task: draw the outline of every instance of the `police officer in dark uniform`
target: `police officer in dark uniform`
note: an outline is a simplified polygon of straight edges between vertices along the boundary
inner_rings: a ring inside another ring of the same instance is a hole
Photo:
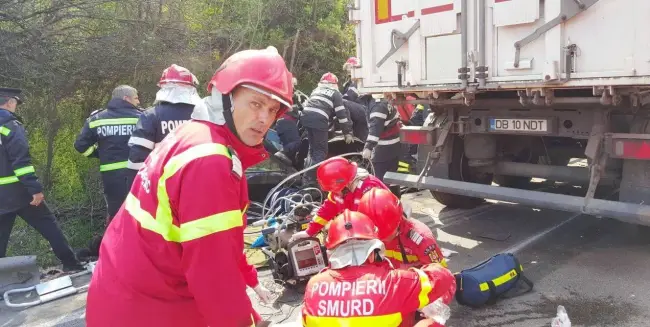
[[[108,222],[116,214],[127,196],[131,186],[128,177],[127,170],[129,151],[128,142],[134,130],[141,112],[138,108],[139,102],[138,94],[136,89],[127,85],[122,85],[115,88],[106,109],[101,109],[93,112],[86,121],[74,144],[75,149],[87,157],[94,157],[99,158],[107,210]]]
[[[308,135],[309,145],[309,154],[307,166],[312,166],[326,159],[328,152],[328,132],[330,125],[330,121],[336,114],[337,120],[344,135],[345,141],[348,144],[353,143],[352,126],[349,113],[343,104],[342,96],[338,89],[338,78],[333,74],[328,72],[323,75],[316,89],[314,89],[309,98],[304,105],[300,121],[306,130]],[[312,170],[309,174],[306,174],[306,182],[311,183],[315,182],[315,174],[316,170]]]
[[[158,84],[159,90],[156,95],[155,106],[146,110],[140,118],[129,142],[130,150],[128,167],[130,171],[130,182],[132,182],[139,169],[143,166],[145,160],[157,145],[170,133],[182,124],[191,119],[191,115],[195,106],[201,99],[196,88],[199,80],[187,68],[173,64],[164,70]]]
[[[55,254],[63,264],[64,271],[69,272],[84,269],[79,263],[62,232],[54,216],[44,201],[43,188],[36,175],[34,167],[31,162],[28,141],[25,130],[15,113],[17,105],[22,103],[20,96],[22,91],[18,89],[0,88],[0,257],[5,257],[9,239],[17,214],[39,232],[50,244]]]
[[[401,146],[399,132],[401,125],[396,109],[384,99],[379,98],[375,100],[370,94],[360,97],[361,101],[365,102],[369,110],[369,133],[362,155],[366,159],[371,159],[375,172],[375,176],[383,181],[384,173],[391,171],[396,171],[398,167],[398,163],[401,153]]]

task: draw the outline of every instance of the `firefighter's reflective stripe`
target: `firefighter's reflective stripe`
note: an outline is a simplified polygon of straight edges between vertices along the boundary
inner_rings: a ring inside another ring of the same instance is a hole
[[[349,317],[345,318],[337,317],[319,317],[306,315],[305,320],[305,326],[312,327],[348,326],[361,327],[377,327],[381,326],[392,327],[398,327],[402,322],[402,315],[398,311],[398,313],[376,316],[371,316]]]
[[[491,281],[493,282],[495,287],[503,284],[509,281],[517,276],[517,273],[515,269],[512,269],[512,270],[503,275],[496,278]],[[487,282],[486,282],[479,284],[481,292],[482,291],[487,291],[489,290],[489,286]],[[523,271],[523,267],[521,265],[519,270]]]
[[[136,145],[144,147],[148,149],[154,149],[156,144],[152,141],[145,138],[131,136],[128,143],[130,145]]]
[[[133,125],[137,124],[138,120],[138,118],[116,118],[112,119],[100,119],[92,121],[89,124],[89,128],[95,128],[100,126],[115,125]]]
[[[189,241],[207,236],[217,232],[228,230],[234,228],[243,226],[242,212],[238,210],[230,211],[209,216],[176,226],[165,217],[154,218],[150,213],[141,208],[140,202],[134,195],[130,193],[125,202],[125,209],[140,223],[141,227],[161,235],[167,241],[180,243]]]
[[[397,172],[409,172],[410,165],[408,163],[401,161],[399,161],[398,166],[398,168]]]
[[[0,134],[4,135],[5,136],[9,136],[11,132],[11,130],[3,126],[0,126]]]
[[[313,219],[314,222],[323,226],[325,226],[328,222],[328,221],[319,216],[315,216]]]
[[[100,172],[105,172],[110,171],[127,168],[128,164],[128,161],[121,161],[123,162],[118,162],[109,164],[105,164],[100,166]]]
[[[418,273],[421,285],[420,292],[418,296],[419,300],[419,310],[429,304],[429,294],[432,290],[432,286],[433,287],[429,278],[424,271],[414,268],[410,268]]]
[[[388,258],[392,258],[401,262],[404,262],[402,255],[400,252],[392,250],[386,250],[384,255]],[[419,261],[418,257],[414,255],[411,255],[407,254],[407,258],[409,262],[413,263]]]
[[[28,166],[14,170],[15,175],[18,177],[28,174],[33,173],[35,173],[35,169],[34,166]]]
[[[0,185],[4,185],[11,184],[19,182],[19,181],[18,177],[14,176],[10,176],[8,177],[0,177]]]
[[[93,154],[93,153],[97,148],[97,144],[94,144],[94,145],[90,147],[84,152],[82,154],[87,157]]]
[[[18,177],[32,173],[35,173],[35,169],[34,166],[27,166],[14,170],[14,176],[0,177],[0,185],[4,185],[11,184],[19,182],[19,181]]]
[[[215,155],[222,155],[232,159],[227,146],[212,143],[195,146],[173,157],[166,163],[158,183],[157,193],[158,201],[155,218],[148,212],[142,209],[139,201],[134,195],[129,194],[125,206],[126,210],[140,223],[142,227],[161,235],[165,240],[175,242],[185,242],[204,237],[219,232],[243,226],[243,212],[238,209],[215,214],[176,226],[173,222],[173,217],[165,181],[176,174],[181,168],[195,159]]]

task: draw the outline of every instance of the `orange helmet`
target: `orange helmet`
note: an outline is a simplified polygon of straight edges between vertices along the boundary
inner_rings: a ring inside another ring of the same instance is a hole
[[[199,83],[195,75],[190,72],[187,68],[173,64],[164,70],[162,74],[159,82],[156,86],[160,87],[165,84],[170,83],[184,84],[196,87]]]
[[[224,62],[215,73],[208,84],[207,91],[211,92],[214,86],[221,94],[230,94],[237,86],[242,85],[266,95],[281,103],[281,109],[276,116],[278,118],[293,105],[293,85],[292,81],[293,77],[287,68],[284,60],[278,53],[274,47],[268,47],[263,50],[254,49],[242,51],[234,54],[224,61]]]
[[[324,191],[329,192],[339,193],[354,180],[357,172],[357,164],[341,157],[334,157],[323,162],[319,167],[317,171],[317,179],[320,186]]]
[[[404,214],[400,200],[389,190],[378,188],[373,188],[362,196],[357,210],[361,213],[368,216],[378,228],[378,235],[379,239],[383,240],[395,234],[396,231]]]
[[[369,240],[378,239],[376,226],[369,217],[361,213],[352,211],[345,209],[342,214],[339,215],[331,221],[327,237],[325,241],[325,245],[328,250],[335,248],[345,242],[352,239]]]
[[[328,72],[321,76],[320,83],[338,84],[338,80],[337,76],[330,72]]]

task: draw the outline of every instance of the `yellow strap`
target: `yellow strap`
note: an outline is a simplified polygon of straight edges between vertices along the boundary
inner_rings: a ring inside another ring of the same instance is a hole
[[[401,262],[404,262],[402,255],[400,252],[392,250],[386,250],[385,253],[385,257],[392,258],[397,260]],[[413,263],[419,261],[418,257],[414,255],[411,255],[407,254],[407,258],[409,262]]]
[[[328,221],[327,221],[323,218],[319,216],[315,216],[312,221],[318,224],[323,226],[327,225]]]
[[[95,145],[91,146],[84,152],[82,154],[87,157],[91,155],[95,150],[97,148],[97,144],[93,144]]]
[[[320,317],[307,315],[305,321],[307,327],[332,327],[336,326],[361,327],[398,327],[402,322],[402,317],[401,313],[395,313],[386,315],[372,316],[348,317],[344,318],[338,317]]]
[[[432,286],[431,282],[429,278],[424,271],[416,268],[410,268],[417,272],[419,276],[420,280],[421,288],[420,292],[418,296],[419,300],[419,310],[429,304],[429,294],[432,290]]]
[[[517,276],[517,273],[515,269],[513,269],[509,271],[509,272],[494,279],[492,281],[496,287],[508,282]],[[479,284],[481,292],[482,291],[487,291],[489,290],[489,286],[487,282],[486,282]],[[523,271],[523,268],[520,264],[520,270]]]
[[[334,193],[330,192],[327,197],[328,200],[333,203],[335,204],[337,203],[333,200],[332,196],[333,198],[333,194]]]
[[[93,121],[89,123],[89,128],[93,128],[101,126],[112,125],[133,125],[137,124],[138,120],[138,118],[116,118],[112,119],[100,119]]]
[[[33,173],[35,173],[35,169],[34,166],[28,166],[14,170],[15,175],[18,177],[28,174]]]

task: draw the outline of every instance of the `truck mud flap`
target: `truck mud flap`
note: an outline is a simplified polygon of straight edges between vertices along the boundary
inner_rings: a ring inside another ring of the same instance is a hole
[[[419,185],[417,175],[388,172],[384,178],[386,183],[392,183],[406,186],[423,188],[441,192],[518,203],[524,205],[570,212],[579,212],[590,215],[613,218],[627,223],[650,226],[650,206],[631,203],[597,199],[592,199],[585,203],[585,198],[581,197],[535,191],[472,183],[429,177],[424,177]]]

